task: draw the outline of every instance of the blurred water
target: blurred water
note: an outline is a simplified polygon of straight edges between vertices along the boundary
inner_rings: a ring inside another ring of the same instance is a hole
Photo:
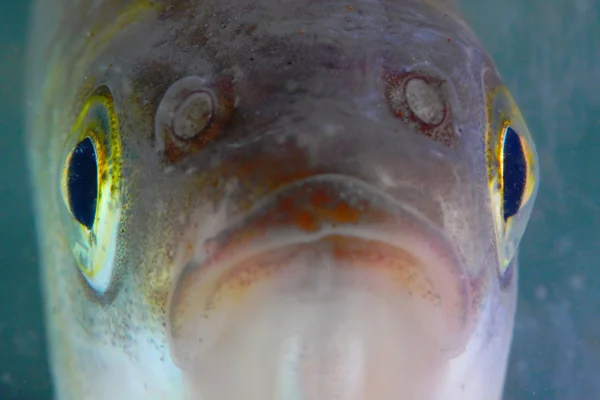
[[[581,400],[600,399],[600,317],[599,275],[600,243],[600,134],[600,2],[593,0],[464,0],[462,4],[465,14],[494,58],[519,105],[535,138],[541,160],[542,184],[536,209],[522,245],[519,309],[505,400],[540,399]],[[0,281],[0,399],[49,399],[51,386],[47,368],[30,200],[22,140],[22,102],[21,85],[26,21],[29,1],[0,0],[0,173],[0,264],[2,273]]]
[[[41,400],[50,398],[49,374],[46,361],[45,339],[42,322],[41,298],[36,260],[37,254],[29,189],[29,180],[23,144],[22,87],[24,45],[29,1],[0,0],[0,192],[0,388],[0,399]]]
[[[562,399],[577,400],[600,399],[600,326],[599,311],[600,207],[600,96],[600,2],[592,0],[512,0],[492,1],[470,0],[464,2],[465,13],[496,61],[527,121],[536,141],[541,161],[542,184],[536,209],[521,247],[520,300],[505,399]]]

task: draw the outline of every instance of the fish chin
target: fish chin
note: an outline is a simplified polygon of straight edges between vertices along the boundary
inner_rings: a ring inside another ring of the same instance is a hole
[[[438,381],[443,378],[450,360],[464,349],[467,326],[465,320],[467,289],[457,270],[451,249],[431,240],[432,251],[422,252],[424,247],[417,244],[410,250],[364,235],[327,234],[315,239],[289,243],[226,261],[220,260],[200,268],[188,266],[177,283],[170,307],[171,348],[175,362],[182,369],[192,399],[280,399],[284,400],[333,399],[398,399],[398,392],[406,399],[437,399]]]

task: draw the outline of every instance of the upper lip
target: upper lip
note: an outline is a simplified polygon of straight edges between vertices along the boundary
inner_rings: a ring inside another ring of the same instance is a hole
[[[457,255],[456,249],[444,233],[416,211],[408,208],[400,202],[366,182],[349,176],[336,174],[320,174],[288,184],[273,192],[253,207],[250,212],[229,228],[204,243],[207,256],[204,264],[209,268],[230,265],[258,253],[293,243],[313,241],[331,235],[342,235],[380,241],[396,247],[405,249],[419,257],[427,268],[434,287],[456,282],[455,292],[458,296],[459,306],[463,311],[460,323],[466,329],[468,324],[471,290],[464,266]]]

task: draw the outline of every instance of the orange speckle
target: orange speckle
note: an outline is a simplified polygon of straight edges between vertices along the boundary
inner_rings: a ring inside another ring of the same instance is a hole
[[[312,194],[311,198],[313,205],[317,207],[318,208],[322,207],[327,206],[328,203],[331,202],[331,197],[326,193],[326,189],[320,188],[320,190],[315,190]]]
[[[350,6],[348,7],[350,11],[354,10],[353,6]]]
[[[360,211],[350,206],[345,202],[336,205],[332,212],[332,219],[337,222],[342,223],[353,223],[357,222],[360,216]]]
[[[304,34],[306,32],[304,30],[300,30],[300,34]]]
[[[294,223],[301,229],[305,231],[314,232],[319,228],[319,224],[311,213],[305,210],[301,210],[294,218]]]
[[[282,199],[280,203],[281,208],[287,213],[291,214],[294,212],[295,208],[295,204],[292,198],[288,197],[285,197],[287,198]]]

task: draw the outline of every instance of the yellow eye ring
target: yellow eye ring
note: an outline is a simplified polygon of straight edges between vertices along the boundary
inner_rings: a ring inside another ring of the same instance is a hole
[[[69,142],[62,172],[61,193],[66,207],[65,220],[73,253],[80,270],[88,283],[99,294],[105,293],[111,282],[117,251],[117,241],[121,211],[122,191],[121,178],[121,148],[120,133],[111,92],[106,86],[100,86],[86,101],[75,123]]]
[[[539,183],[538,161],[535,146],[532,138],[522,116],[509,92],[505,86],[493,86],[488,99],[488,128],[486,133],[489,186],[497,238],[499,242],[499,259],[502,276],[513,259],[529,219]]]

